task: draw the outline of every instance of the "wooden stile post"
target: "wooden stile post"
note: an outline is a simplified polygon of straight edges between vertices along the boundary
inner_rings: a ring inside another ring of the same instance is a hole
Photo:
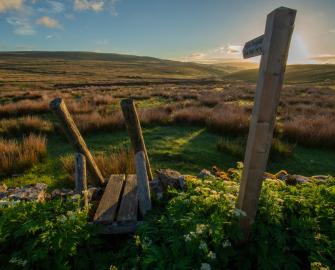
[[[294,26],[296,11],[285,7],[281,7],[271,12],[267,17],[265,34],[247,43],[243,51],[245,58],[254,56],[258,54],[262,54],[254,104],[248,138],[244,162],[244,167],[237,204],[237,208],[245,212],[246,216],[241,218],[241,227],[247,237],[250,231],[251,225],[254,221],[257,210],[257,206],[272,141],[276,113],[279,101],[280,92],[282,88],[288,53],[290,41]]]
[[[125,121],[128,133],[130,137],[131,141],[135,154],[135,156],[138,152],[143,151],[145,156],[146,164],[146,169],[148,176],[149,181],[153,181],[153,177],[149,160],[144,140],[140,123],[136,109],[135,105],[132,99],[125,99],[121,101],[121,106]]]
[[[150,193],[149,182],[148,176],[146,168],[146,161],[144,151],[140,151],[135,154],[135,160],[137,179],[138,191],[139,209],[142,216],[144,216],[148,210],[150,210],[152,206]]]
[[[72,144],[76,151],[82,153],[86,157],[88,168],[92,174],[96,182],[100,184],[104,184],[104,179],[96,163],[79,131],[72,118],[68,110],[64,101],[60,98],[55,98],[50,104],[51,109],[60,120],[65,133],[70,143]]]
[[[88,201],[87,184],[86,165],[86,159],[84,155],[78,152],[75,156],[75,192],[78,194],[83,195],[84,199],[84,207],[87,208],[88,206]]]

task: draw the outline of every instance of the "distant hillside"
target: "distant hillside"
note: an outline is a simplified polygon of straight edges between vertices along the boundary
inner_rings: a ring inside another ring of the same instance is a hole
[[[335,83],[335,65],[330,64],[318,65],[313,65],[309,64],[307,65],[291,65],[287,66],[286,74],[285,75],[285,79],[286,83],[317,83],[321,84],[326,83]],[[236,79],[251,82],[256,82],[258,74],[258,69],[251,69],[247,70],[241,70],[230,74],[225,77],[231,79]]]
[[[34,89],[58,89],[76,87],[105,87],[121,85],[145,85],[159,83],[196,83],[196,84],[229,80],[240,80],[248,82],[256,82],[258,70],[258,64],[249,62],[233,62],[210,64],[204,64],[166,60],[151,57],[105,53],[79,52],[0,52],[0,76],[1,80],[0,89],[5,90]],[[308,83],[327,84],[335,82],[335,65],[296,65],[287,67],[286,83]]]
[[[104,80],[135,79],[192,79],[207,78],[216,79],[221,78],[228,73],[222,69],[215,66],[187,62],[182,62],[160,59],[151,57],[127,55],[110,53],[74,52],[0,52],[0,70],[4,70],[31,74],[67,75],[66,79],[81,73],[93,80]]]

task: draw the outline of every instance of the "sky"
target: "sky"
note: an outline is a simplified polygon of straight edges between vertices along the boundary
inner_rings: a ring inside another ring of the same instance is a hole
[[[320,62],[335,63],[335,0],[151,0],[0,0],[0,51],[24,51],[28,50],[49,51],[81,51],[108,52],[150,56],[167,59],[186,61],[211,62],[241,58],[241,50],[245,42],[264,33],[266,15],[274,9],[281,6],[297,9],[296,22],[289,55],[289,63],[311,63]]]

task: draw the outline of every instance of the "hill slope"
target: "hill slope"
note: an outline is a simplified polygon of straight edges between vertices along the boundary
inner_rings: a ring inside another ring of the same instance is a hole
[[[313,65],[309,64],[307,65],[291,65],[287,66],[286,74],[285,75],[285,79],[286,83],[316,83],[320,84],[327,83],[335,83],[335,65],[328,64],[324,65]],[[249,69],[247,70],[241,70],[230,74],[225,77],[231,79],[236,79],[251,82],[256,82],[258,74],[258,69]]]

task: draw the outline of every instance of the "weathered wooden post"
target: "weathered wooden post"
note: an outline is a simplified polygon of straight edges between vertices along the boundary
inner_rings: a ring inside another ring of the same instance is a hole
[[[104,179],[96,163],[79,131],[72,118],[68,110],[64,101],[60,98],[55,98],[50,104],[51,109],[60,120],[65,133],[71,145],[72,144],[76,151],[82,153],[86,157],[88,168],[93,176],[95,181],[100,184],[104,184]]]
[[[151,198],[149,185],[149,181],[147,172],[146,167],[146,162],[145,155],[143,151],[140,151],[136,153],[135,157],[135,161],[138,186],[138,193],[139,209],[142,216],[144,216],[148,210],[150,210],[152,206],[151,202]]]
[[[271,12],[267,17],[266,26],[264,35],[246,43],[243,52],[244,58],[251,57],[262,54],[254,104],[248,138],[244,162],[244,167],[237,204],[237,208],[245,212],[246,216],[241,218],[241,227],[247,237],[249,233],[251,225],[254,221],[257,210],[257,206],[272,141],[275,121],[275,117],[279,101],[280,92],[282,88],[288,52],[296,14],[296,10],[280,7]]]
[[[146,167],[147,172],[149,181],[153,180],[150,163],[145,145],[141,127],[135,105],[132,99],[123,99],[121,102],[121,106],[123,113],[127,130],[131,140],[132,146],[136,155],[137,153],[142,151],[145,155]]]
[[[83,195],[83,204],[86,209],[88,206],[88,201],[87,184],[86,165],[86,159],[84,155],[78,152],[75,156],[75,192],[78,194]]]

